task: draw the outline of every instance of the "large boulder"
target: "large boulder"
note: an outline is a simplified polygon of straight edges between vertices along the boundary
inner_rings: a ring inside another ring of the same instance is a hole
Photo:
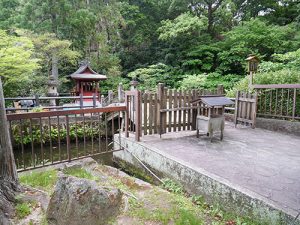
[[[122,203],[122,192],[118,189],[108,189],[100,186],[94,181],[63,175],[60,176],[56,185],[54,193],[51,197],[47,211],[47,219],[49,224],[70,225],[96,225],[107,224],[107,222],[118,215],[120,207]]]

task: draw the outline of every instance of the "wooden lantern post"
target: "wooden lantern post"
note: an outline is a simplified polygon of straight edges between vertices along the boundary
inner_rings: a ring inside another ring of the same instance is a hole
[[[250,76],[250,86],[253,85],[253,76],[255,72],[256,74],[258,67],[259,63],[259,59],[255,55],[251,55],[246,59],[248,66],[247,70]]]

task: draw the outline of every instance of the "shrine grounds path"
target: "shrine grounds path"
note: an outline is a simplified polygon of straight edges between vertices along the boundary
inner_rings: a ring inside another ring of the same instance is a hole
[[[226,124],[223,142],[219,140],[219,135],[216,133],[212,142],[205,136],[196,139],[196,131],[185,131],[164,134],[161,139],[158,135],[153,135],[143,136],[138,145],[142,146],[138,151],[137,142],[134,143],[133,138],[123,138],[123,141],[127,143],[128,148],[135,152],[140,158],[144,162],[157,171],[166,174],[171,167],[169,174],[179,181],[182,180],[193,191],[215,196],[217,191],[211,191],[210,189],[219,187],[215,183],[204,181],[203,176],[207,177],[243,194],[250,197],[253,200],[247,200],[247,203],[241,203],[250,207],[258,208],[259,203],[253,203],[257,199],[264,204],[283,211],[295,218],[300,210],[300,137],[270,131],[261,129],[253,129],[246,127],[242,127],[234,128],[233,124]],[[239,195],[232,194],[233,192],[222,189],[218,194],[221,199],[227,198],[231,201],[237,200]],[[193,175],[188,175],[184,172],[185,168],[189,168],[202,175],[197,178]],[[196,187],[192,188],[187,184],[197,184],[196,179],[202,181],[198,184],[205,187]],[[116,156],[126,160],[125,153],[119,152]],[[185,167],[175,167],[171,165],[174,161]],[[160,154],[160,157],[156,157],[154,153],[151,156],[151,151]],[[131,140],[135,147],[128,144]],[[161,160],[165,157],[170,160]],[[274,212],[270,209],[270,213]]]

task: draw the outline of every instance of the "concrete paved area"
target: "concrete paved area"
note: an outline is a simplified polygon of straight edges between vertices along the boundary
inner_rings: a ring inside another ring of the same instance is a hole
[[[159,150],[168,154],[177,159],[186,163],[191,167],[203,169],[208,172],[214,174],[227,180],[231,183],[257,194],[267,199],[281,208],[287,210],[300,211],[300,138],[296,136],[288,135],[283,134],[261,129],[254,129],[243,127],[234,128],[232,124],[226,124],[224,140],[220,142],[218,134],[215,134],[212,144],[207,137],[196,138],[196,131],[186,131],[164,134],[161,139],[156,135],[142,136],[142,142],[148,146],[154,147]]]

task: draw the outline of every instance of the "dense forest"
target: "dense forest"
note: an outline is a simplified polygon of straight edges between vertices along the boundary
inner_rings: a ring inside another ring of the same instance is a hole
[[[103,91],[114,89],[121,82],[126,86],[132,78],[139,79],[141,89],[153,89],[158,82],[165,82],[167,86],[174,88],[213,88],[220,83],[228,90],[247,86],[246,73],[246,59],[249,54],[255,54],[261,61],[259,72],[254,80],[259,83],[293,83],[300,82],[300,2],[295,0],[132,0],[0,0],[0,71],[6,96],[22,96],[36,93],[45,94],[49,75],[53,74],[59,81],[59,92],[69,92],[72,85],[67,76],[77,70],[79,61],[88,60],[97,72],[107,75],[109,79],[101,84]]]

